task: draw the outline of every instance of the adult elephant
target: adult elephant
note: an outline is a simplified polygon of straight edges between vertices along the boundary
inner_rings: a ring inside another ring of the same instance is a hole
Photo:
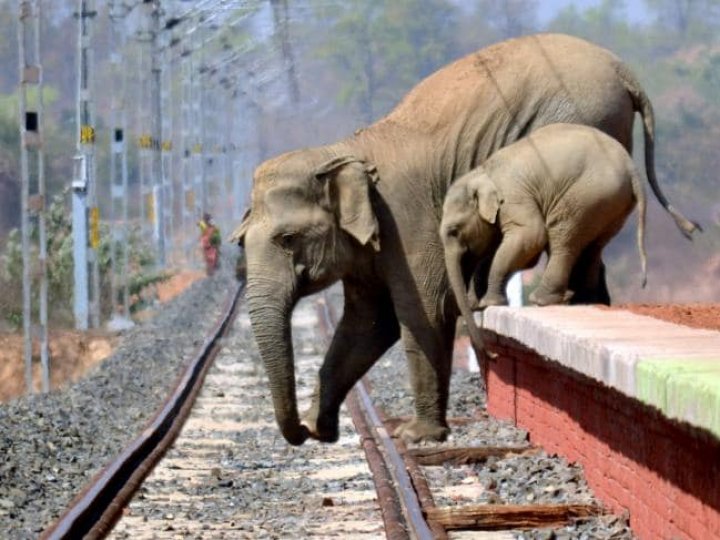
[[[686,235],[696,227],[671,208],[656,184],[653,165],[654,123],[650,101],[628,68],[612,53],[573,36],[543,33],[502,42],[458,60],[420,82],[391,113],[374,124],[335,144],[289,152],[264,162],[255,170],[251,210],[233,236],[245,246],[247,261],[247,297],[253,330],[269,379],[277,422],[288,443],[301,445],[309,436],[329,443],[338,439],[338,409],[351,387],[399,337],[404,341],[415,399],[415,417],[398,428],[396,434],[410,440],[443,440],[449,432],[446,417],[453,342],[458,309],[448,284],[438,231],[444,196],[452,180],[472,169],[495,151],[543,125],[559,122],[587,124],[602,129],[631,150],[633,116],[639,111],[644,125],[647,173],[656,195]],[[291,314],[298,299],[321,290],[339,280],[343,281],[345,302],[343,314],[321,367],[311,406],[301,421],[297,409],[293,352],[291,340]]]

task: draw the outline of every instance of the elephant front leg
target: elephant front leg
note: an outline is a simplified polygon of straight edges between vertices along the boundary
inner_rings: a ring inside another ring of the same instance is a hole
[[[504,236],[494,256],[489,270],[487,291],[480,302],[479,307],[483,308],[496,305],[507,305],[506,286],[511,275],[536,263],[544,248],[547,240],[544,225],[539,219],[534,226],[528,226],[514,230]]]
[[[302,417],[302,422],[308,429],[312,437],[324,442],[335,442],[339,435],[339,409],[347,394],[354,385],[386,350],[399,339],[399,326],[388,292],[372,295],[367,292],[372,286],[366,285],[363,291],[352,285],[345,284],[345,303],[343,316],[338,325],[320,370],[310,407]]]

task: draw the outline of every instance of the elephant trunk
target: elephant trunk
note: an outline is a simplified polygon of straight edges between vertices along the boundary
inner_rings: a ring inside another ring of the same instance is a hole
[[[291,326],[291,319],[294,301],[291,293],[286,285],[280,285],[274,280],[267,280],[250,274],[248,278],[247,295],[249,313],[255,339],[267,373],[277,423],[285,439],[292,445],[300,445],[310,436],[307,428],[300,423],[297,407],[297,401]]]
[[[484,349],[484,343],[478,328],[475,324],[473,315],[469,303],[465,283],[462,272],[462,265],[461,263],[464,250],[459,246],[457,241],[450,241],[450,243],[446,242],[445,246],[446,266],[451,287],[454,293],[460,311],[465,321],[470,338],[475,348],[479,351]]]

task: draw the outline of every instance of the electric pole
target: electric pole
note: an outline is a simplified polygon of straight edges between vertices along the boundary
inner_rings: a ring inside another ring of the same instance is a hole
[[[151,94],[150,98],[152,125],[152,157],[154,218],[153,222],[156,246],[157,267],[164,268],[166,264],[165,241],[165,210],[163,181],[162,137],[163,133],[162,110],[162,78],[161,57],[162,49],[161,44],[162,40],[161,31],[161,13],[160,0],[145,0],[145,4],[149,7],[152,21],[151,38]]]
[[[163,165],[162,164],[163,178],[162,183],[163,187],[164,217],[164,237],[166,257],[172,261],[174,251],[173,247],[174,243],[173,235],[175,227],[174,218],[175,194],[175,184],[173,173],[174,150],[175,146],[173,142],[174,126],[173,118],[175,101],[174,97],[173,74],[173,59],[172,48],[175,43],[173,39],[173,28],[181,21],[173,16],[173,2],[166,2],[164,31],[162,35],[163,69],[163,80],[161,89],[162,103],[162,144],[161,148]]]
[[[96,203],[95,166],[94,152],[95,138],[93,90],[92,86],[93,76],[92,21],[96,15],[93,0],[78,0],[78,10],[76,14],[79,22],[78,49],[77,130],[77,154],[75,158],[75,172],[72,187],[73,217],[74,299],[74,311],[76,328],[82,330],[88,329],[88,316],[91,312],[93,326],[98,327],[100,316],[99,270],[96,250],[99,246],[99,210]],[[89,262],[93,284],[92,295],[89,293],[88,264]]]
[[[195,198],[193,167],[194,161],[192,157],[194,150],[191,144],[191,136],[193,128],[193,115],[194,111],[193,92],[194,88],[193,81],[194,76],[193,69],[192,51],[191,47],[185,46],[181,55],[181,139],[180,146],[182,154],[180,159],[182,184],[182,207],[181,216],[184,245],[183,246],[185,263],[191,263],[194,258],[194,236]]]
[[[128,170],[126,136],[127,128],[126,124],[127,78],[126,71],[122,66],[125,44],[125,21],[126,11],[114,1],[109,4],[111,54],[110,58],[113,81],[111,88],[112,96],[110,154],[111,220],[111,247],[110,251],[111,271],[111,291],[112,317],[117,316],[116,305],[121,298],[121,310],[120,315],[125,321],[129,321],[128,251]]]
[[[20,78],[20,101],[21,167],[21,232],[23,271],[23,323],[25,374],[27,393],[33,393],[32,354],[32,274],[39,276],[40,285],[39,298],[39,333],[43,392],[49,391],[50,381],[48,334],[48,293],[46,219],[46,192],[44,168],[43,134],[42,130],[44,113],[42,69],[40,59],[40,24],[41,6],[39,0],[25,0],[20,2],[20,10],[18,30],[18,42]],[[30,231],[31,219],[36,219],[39,237],[37,271],[32,273],[31,238]],[[35,174],[31,177],[30,155],[34,158]],[[29,102],[31,88],[35,94],[34,107]]]

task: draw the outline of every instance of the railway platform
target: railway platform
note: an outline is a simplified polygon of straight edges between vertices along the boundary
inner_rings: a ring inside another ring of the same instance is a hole
[[[686,327],[625,311],[583,306],[559,306],[538,308],[488,308],[481,318],[488,350],[497,355],[484,361],[489,412],[528,430],[532,442],[582,464],[589,484],[613,511],[628,512],[632,528],[640,538],[717,538],[720,530],[720,384],[720,332]]]

